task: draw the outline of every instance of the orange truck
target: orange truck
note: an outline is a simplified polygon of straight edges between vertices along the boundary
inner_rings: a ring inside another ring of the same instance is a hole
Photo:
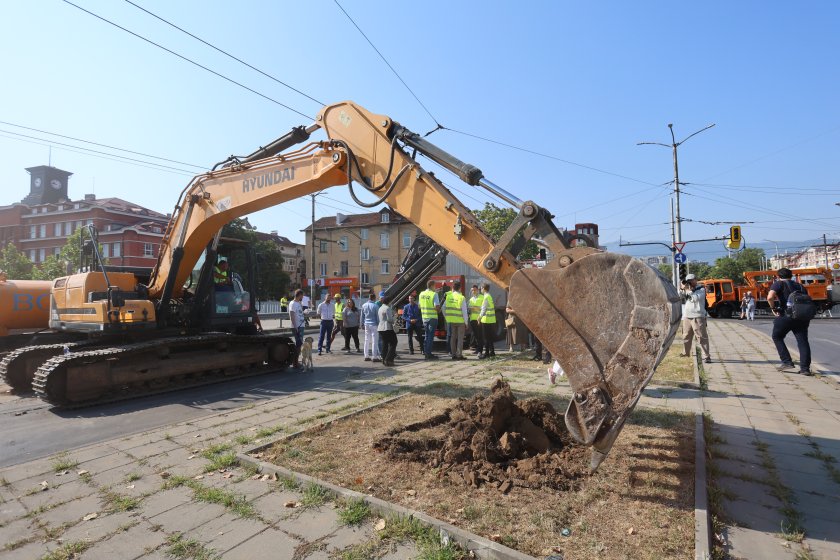
[[[51,281],[17,280],[8,280],[4,273],[0,273],[0,338],[21,330],[43,330],[48,329]]]
[[[709,279],[699,281],[706,289],[706,309],[712,317],[729,318],[740,313],[741,300],[747,291],[751,291],[756,301],[756,309],[769,310],[767,294],[776,276],[776,270],[766,270],[762,271],[748,271],[743,274],[745,285],[738,285],[731,279]],[[830,309],[840,301],[840,285],[835,289],[832,272],[824,267],[793,269],[794,280],[802,284],[817,306],[819,313]]]

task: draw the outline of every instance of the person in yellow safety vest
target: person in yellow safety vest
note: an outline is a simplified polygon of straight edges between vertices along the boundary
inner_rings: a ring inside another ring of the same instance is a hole
[[[465,296],[461,294],[461,285],[460,281],[454,281],[453,290],[446,294],[444,306],[444,313],[445,319],[451,330],[450,336],[451,342],[451,346],[450,353],[453,360],[462,360],[466,359],[463,355],[463,342],[466,332],[466,328],[468,324],[468,314],[466,300]]]
[[[495,357],[494,343],[496,326],[496,320],[495,307],[492,295],[489,293],[490,287],[490,283],[485,283],[482,287],[484,298],[479,314],[479,321],[481,325],[484,344],[483,352],[479,354],[478,358],[482,359],[490,357]]]
[[[432,360],[438,357],[431,353],[438,323],[438,314],[441,308],[438,294],[434,291],[435,285],[434,279],[427,282],[427,289],[420,293],[418,297],[418,302],[423,322],[425,338],[424,339],[424,355],[426,360]]]
[[[471,296],[468,302],[469,320],[469,324],[471,336],[471,346],[475,354],[481,353],[483,346],[482,326],[479,322],[479,317],[482,304],[485,296],[479,292],[478,286],[474,284],[471,288]]]
[[[343,334],[343,313],[344,305],[341,293],[337,293],[334,297],[335,305],[335,326],[331,334],[331,343],[333,342],[336,335],[339,332]],[[343,350],[347,350],[350,348],[343,348]]]
[[[233,289],[230,279],[229,266],[228,261],[223,259],[219,261],[217,265],[214,266],[214,284],[217,291],[232,291]]]
[[[281,297],[280,302],[281,312],[287,312],[288,310],[288,299],[285,296]]]

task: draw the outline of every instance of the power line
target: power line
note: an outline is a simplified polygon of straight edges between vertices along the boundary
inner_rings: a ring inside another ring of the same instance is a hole
[[[176,29],[211,48],[240,63],[283,86],[321,105],[325,104],[304,92],[292,86],[270,74],[229,53],[224,50],[201,38],[158,15],[139,5],[130,0],[123,0],[129,4],[168,25]]]
[[[118,24],[67,0],[62,0],[63,2],[76,8],[133,36],[161,49],[214,75],[240,87],[269,101],[285,108],[309,120],[314,120],[312,117],[258,91],[222,74],[153,41]]]
[[[744,185],[724,185],[686,182],[682,185],[689,185],[697,187],[732,191],[733,189],[743,192],[750,192],[764,194],[795,194],[799,196],[835,196],[840,194],[840,188],[836,187],[817,188],[795,187],[764,187]]]
[[[368,37],[338,1],[339,0],[333,0],[338,7],[374,50],[415,99],[435,123],[439,129],[443,127],[439,122],[425,105],[403,79],[390,63]]]

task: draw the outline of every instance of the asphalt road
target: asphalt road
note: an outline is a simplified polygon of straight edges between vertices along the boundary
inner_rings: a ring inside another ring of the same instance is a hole
[[[820,364],[823,372],[840,375],[840,318],[833,319],[814,319],[809,326],[809,338],[812,354],[812,361]],[[765,333],[771,336],[773,320],[769,318],[758,318],[754,321],[740,321],[741,324]],[[785,340],[790,350],[794,350],[797,342],[791,333]]]

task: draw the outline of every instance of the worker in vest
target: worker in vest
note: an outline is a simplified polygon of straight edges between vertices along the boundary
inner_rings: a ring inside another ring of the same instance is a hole
[[[465,296],[461,292],[461,285],[460,281],[454,281],[453,290],[447,293],[444,305],[444,317],[451,329],[450,337],[451,341],[450,353],[453,360],[462,360],[466,359],[463,355],[463,343],[468,322],[468,316],[467,305]]]
[[[495,356],[494,344],[496,325],[495,305],[491,294],[489,293],[490,287],[489,283],[485,283],[482,287],[484,297],[479,314],[479,322],[481,325],[484,344],[483,352],[479,354],[478,358],[482,359]]]
[[[480,354],[483,348],[483,340],[481,324],[479,322],[479,317],[482,304],[485,296],[479,292],[478,286],[474,284],[471,288],[471,296],[468,301],[469,323],[471,338],[471,346],[475,354]]]
[[[214,283],[217,287],[230,284],[229,265],[227,260],[221,259],[214,268]]]
[[[335,325],[331,335],[331,343],[333,342],[336,334],[340,332],[343,336],[343,313],[344,305],[341,293],[337,293],[334,297],[335,305]],[[343,350],[347,350],[350,348],[343,348]]]
[[[440,310],[440,301],[438,295],[434,290],[435,286],[434,280],[429,280],[427,284],[427,289],[420,293],[418,297],[420,310],[424,328],[424,355],[427,360],[438,359],[432,352],[433,345],[438,322],[438,314]]]
[[[288,310],[288,299],[285,296],[281,297],[280,302],[281,312],[287,312]]]

